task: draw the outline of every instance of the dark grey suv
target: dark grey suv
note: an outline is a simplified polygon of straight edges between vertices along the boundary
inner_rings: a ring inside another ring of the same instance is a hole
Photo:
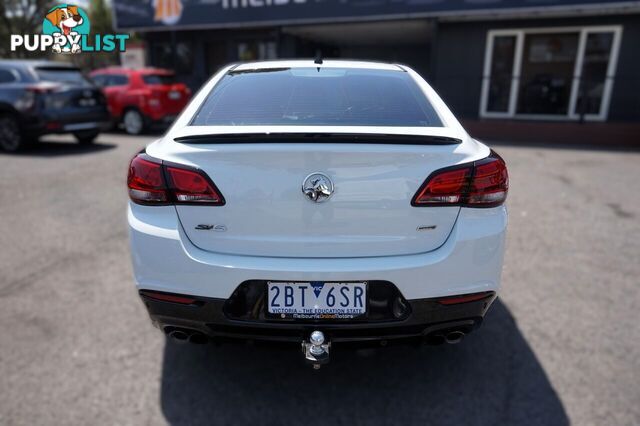
[[[84,76],[79,69],[70,65],[49,61],[13,60],[0,60],[0,149],[11,152],[20,150],[37,140],[40,135],[54,133],[69,133],[74,135],[79,142],[85,144],[92,143],[101,131],[110,125],[110,117],[105,97],[97,86]]]

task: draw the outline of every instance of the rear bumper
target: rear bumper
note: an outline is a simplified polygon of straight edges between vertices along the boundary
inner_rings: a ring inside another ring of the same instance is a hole
[[[75,111],[67,112],[63,110],[55,113],[47,112],[40,113],[36,116],[26,117],[23,122],[23,129],[28,133],[32,135],[71,133],[90,130],[103,131],[108,130],[112,124],[112,120],[106,108],[79,112]]]
[[[485,209],[462,209],[450,236],[440,248],[430,252],[412,255],[359,258],[286,258],[228,255],[204,251],[194,246],[186,236],[178,220],[175,207],[145,206],[129,203],[128,218],[134,275],[139,290],[188,295],[200,301],[195,307],[143,298],[153,322],[162,329],[183,328],[199,331],[211,337],[299,342],[314,329],[320,329],[334,342],[369,341],[440,337],[449,330],[461,331],[466,334],[480,325],[499,288],[503,257],[507,216],[505,207]],[[359,281],[391,283],[410,308],[409,314],[399,317],[346,322],[330,321],[275,321],[259,317],[238,319],[226,314],[225,305],[242,283],[256,281]],[[488,292],[488,297],[477,301],[445,306],[436,301],[441,297]]]
[[[479,327],[485,314],[497,296],[494,292],[487,292],[481,300],[451,305],[443,305],[436,299],[419,299],[410,301],[410,314],[401,320],[347,322],[307,321],[303,322],[265,321],[242,321],[230,319],[225,313],[226,300],[222,299],[197,297],[197,302],[191,305],[186,305],[156,300],[144,294],[141,297],[147,308],[153,323],[168,334],[174,329],[186,329],[200,332],[214,339],[232,339],[288,342],[298,344],[310,335],[313,330],[320,329],[332,343],[343,343],[377,341],[394,341],[416,339],[436,342],[450,331],[462,331],[465,335]]]
[[[349,282],[366,281],[388,281],[395,285],[406,300],[423,299],[499,290],[503,259],[505,232],[507,219],[505,206],[486,209],[462,209],[450,235],[442,246],[430,252],[410,255],[350,258],[289,258],[231,255],[204,251],[194,246],[185,235],[173,206],[144,206],[129,203],[128,217],[133,270],[138,289],[152,290],[227,300],[241,283],[251,280]]]

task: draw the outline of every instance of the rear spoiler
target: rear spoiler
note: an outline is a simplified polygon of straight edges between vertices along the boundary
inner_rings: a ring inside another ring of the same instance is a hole
[[[461,139],[445,136],[379,134],[359,133],[232,133],[233,134],[197,135],[176,137],[174,141],[186,144],[230,144],[237,143],[242,144],[265,143],[317,143],[321,142],[328,143],[385,144],[414,145],[453,145],[462,143]]]

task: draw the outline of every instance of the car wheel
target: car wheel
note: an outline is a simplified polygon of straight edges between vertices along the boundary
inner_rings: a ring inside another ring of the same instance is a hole
[[[5,151],[10,152],[15,152],[24,148],[27,140],[23,135],[16,118],[11,115],[0,116],[0,148]]]
[[[138,135],[144,132],[145,126],[145,121],[143,115],[137,110],[132,109],[127,111],[124,115],[123,120],[125,131],[129,134],[134,135]]]
[[[99,131],[95,130],[86,130],[88,131],[77,132],[73,134],[74,136],[81,145],[87,145],[93,143],[99,134]]]

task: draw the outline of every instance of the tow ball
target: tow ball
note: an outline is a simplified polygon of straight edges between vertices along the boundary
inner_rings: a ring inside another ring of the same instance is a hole
[[[308,341],[302,341],[302,351],[305,357],[305,359],[308,363],[312,364],[314,369],[319,369],[322,364],[328,363],[330,358],[329,355],[331,343],[329,342],[325,342],[325,335],[320,331],[316,330],[311,333]]]

